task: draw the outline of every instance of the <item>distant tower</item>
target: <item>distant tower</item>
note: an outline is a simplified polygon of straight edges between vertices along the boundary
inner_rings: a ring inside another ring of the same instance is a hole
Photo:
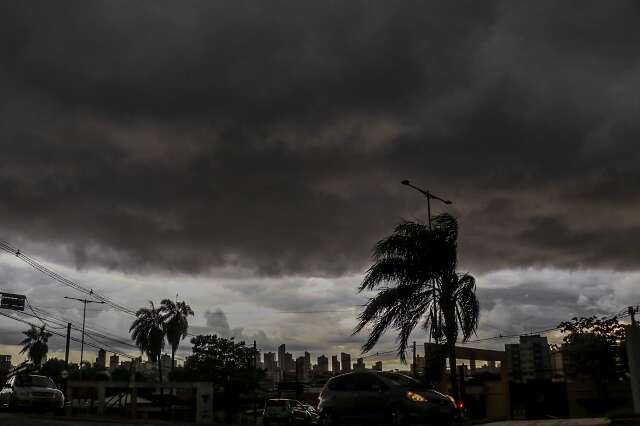
[[[285,362],[286,347],[284,343],[278,347],[278,360],[277,358],[278,363],[283,370],[284,370],[286,365]]]
[[[305,368],[307,372],[310,372],[312,368],[311,362],[311,358],[310,353],[305,351],[304,354],[304,356]]]
[[[335,375],[336,374],[340,373],[341,369],[340,363],[337,355],[333,355],[332,358],[332,371]]]
[[[98,354],[98,356],[96,360],[96,366],[100,368],[105,368],[106,366],[106,351],[103,349],[99,349]]]
[[[341,353],[341,359],[342,371],[346,373],[351,371],[351,355],[346,353]]]
[[[276,370],[276,363],[275,354],[272,352],[266,352],[264,355],[264,367],[266,370],[271,372]]]
[[[329,364],[328,359],[325,355],[321,355],[321,356],[317,358],[318,373],[322,374],[324,373],[328,373],[329,369]]]
[[[119,367],[119,356],[114,354],[115,355],[110,356],[109,361],[109,368],[112,370]]]

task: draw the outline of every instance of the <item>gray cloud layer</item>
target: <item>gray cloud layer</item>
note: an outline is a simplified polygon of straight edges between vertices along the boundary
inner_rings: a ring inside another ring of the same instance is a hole
[[[373,243],[389,231],[400,218],[425,217],[423,201],[397,184],[407,177],[453,199],[462,224],[461,255],[464,267],[476,271],[531,265],[638,268],[636,242],[640,236],[638,122],[640,32],[637,3],[553,2],[345,2],[139,2],[122,7],[118,2],[4,3],[0,6],[0,117],[0,191],[3,195],[0,216],[2,236],[39,251],[46,244],[62,245],[77,266],[98,265],[121,269],[196,272],[214,266],[248,267],[268,276],[292,274],[335,276],[364,269]]]

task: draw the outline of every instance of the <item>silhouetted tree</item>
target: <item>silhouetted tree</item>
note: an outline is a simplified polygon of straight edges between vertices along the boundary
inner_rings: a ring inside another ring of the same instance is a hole
[[[431,333],[437,344],[444,338],[448,349],[452,389],[455,397],[459,397],[457,378],[455,346],[459,331],[464,342],[476,331],[479,317],[479,304],[475,294],[475,280],[470,274],[457,274],[457,242],[458,228],[456,219],[447,213],[432,218],[432,228],[425,224],[407,221],[398,225],[392,234],[377,243],[373,253],[374,261],[360,287],[359,292],[377,290],[377,294],[371,298],[360,315],[354,333],[360,332],[367,326],[371,326],[367,342],[362,346],[363,352],[371,351],[385,331],[391,328],[398,330],[398,354],[404,363],[410,335],[419,324]]]
[[[34,365],[36,368],[40,368],[43,360],[46,356],[48,352],[48,339],[53,335],[45,331],[45,324],[40,328],[33,326],[27,331],[22,333],[27,336],[20,344],[22,347],[21,354],[26,352],[29,359]]]
[[[154,304],[150,301],[150,308],[140,308],[136,313],[136,317],[130,328],[131,335],[136,345],[140,348],[141,352],[145,353],[150,361],[157,362],[160,382],[162,382],[161,354],[164,347],[165,334],[163,317],[160,308],[155,308]]]
[[[189,327],[188,320],[189,315],[193,316],[194,313],[190,306],[183,301],[181,302],[174,302],[168,299],[163,299],[161,303],[160,309],[163,315],[164,328],[167,339],[171,347],[171,369],[173,370],[175,363],[175,355],[181,340],[187,336]]]
[[[187,357],[184,368],[177,370],[171,377],[176,380],[188,380],[209,381],[213,382],[216,390],[224,389],[220,400],[227,411],[232,411],[239,404],[239,395],[253,389],[257,380],[263,371],[255,372],[253,366],[254,352],[252,347],[247,347],[244,342],[236,342],[233,338],[227,339],[212,335],[200,335],[191,339],[193,346],[191,355]]]
[[[575,317],[570,321],[566,321],[559,324],[561,332],[565,334],[563,338],[564,345],[561,347],[566,374],[572,378],[590,378],[595,382],[600,393],[600,400],[606,401],[608,397],[608,383],[619,380],[624,377],[627,369],[624,325],[619,323],[617,317],[608,318],[604,317],[591,316],[579,318]]]

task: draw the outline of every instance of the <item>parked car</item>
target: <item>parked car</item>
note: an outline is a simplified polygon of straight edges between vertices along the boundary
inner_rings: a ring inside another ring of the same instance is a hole
[[[17,375],[9,379],[0,391],[0,408],[13,409],[23,407],[37,410],[44,409],[60,409],[64,407],[64,396],[49,377],[38,375]]]
[[[266,401],[263,413],[263,424],[267,426],[273,423],[278,423],[290,425],[299,424],[309,425],[318,423],[319,419],[319,414],[315,408],[307,404],[303,404],[297,400],[289,399],[270,399]]]
[[[388,372],[353,372],[331,378],[324,387],[319,397],[320,423],[325,426],[348,422],[386,422],[393,425],[405,425],[412,422],[445,425],[453,423],[456,413],[456,407],[454,399],[433,389],[425,387],[422,383],[406,375]]]

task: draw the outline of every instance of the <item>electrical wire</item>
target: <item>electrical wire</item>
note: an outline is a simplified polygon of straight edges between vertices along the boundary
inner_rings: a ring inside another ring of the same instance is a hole
[[[35,324],[23,319],[0,311],[0,315],[20,322],[28,325],[34,327],[39,328]],[[114,350],[109,351],[113,353],[131,359],[135,359],[137,358],[128,354]],[[49,330],[50,333],[56,335],[60,337],[66,338],[65,334],[58,332],[54,330]],[[85,345],[92,347],[96,349],[103,349],[103,348],[94,344],[90,342],[85,341]],[[78,343],[81,343],[81,340],[70,335],[70,339]]]

